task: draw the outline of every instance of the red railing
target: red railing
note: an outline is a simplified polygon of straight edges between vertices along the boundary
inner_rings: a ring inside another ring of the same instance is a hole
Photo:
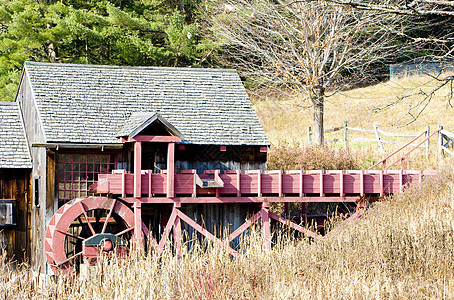
[[[333,197],[356,196],[361,196],[374,194],[379,195],[394,193],[401,190],[408,183],[420,183],[424,175],[433,175],[432,172],[424,171],[366,171],[362,170],[340,171],[303,171],[299,170],[286,172],[278,171],[265,171],[257,170],[247,171],[243,174],[239,171],[225,171],[222,175],[219,170],[207,171],[202,174],[198,174],[193,170],[186,170],[174,176],[174,187],[175,197],[228,197],[232,198],[247,197],[264,197],[271,198],[294,197]],[[131,197],[134,193],[134,174],[128,174],[123,170],[115,170],[110,174],[100,174],[96,191],[100,193],[108,193],[125,197]],[[144,198],[161,198],[167,196],[167,173],[155,174],[148,170],[142,170],[141,181],[141,193]],[[203,182],[215,181],[217,175],[223,186],[215,187],[204,187]]]
[[[426,134],[427,134],[428,131],[426,130],[409,142],[403,146],[375,164],[366,170],[371,170],[377,166],[381,164],[383,164],[383,170],[387,171],[389,168],[393,166],[400,161],[401,163],[401,169],[405,171],[405,166],[404,162],[407,156],[419,147],[433,136],[439,132],[441,130],[438,130],[433,133],[420,142],[420,143],[407,152],[398,159],[389,165],[387,165],[387,160],[405,148],[411,145],[411,144],[422,136]]]

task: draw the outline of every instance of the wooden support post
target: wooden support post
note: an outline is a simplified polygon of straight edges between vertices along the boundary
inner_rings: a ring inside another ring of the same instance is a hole
[[[300,172],[299,190],[299,195],[300,197],[304,197],[304,183],[303,178],[304,172],[302,169]]]
[[[257,175],[257,186],[258,192],[257,191],[258,196],[257,194],[258,197],[262,197],[261,184],[262,170],[258,170]]]
[[[262,228],[264,240],[264,243],[266,250],[271,250],[271,232],[270,228],[269,209],[269,205],[267,202],[263,202],[262,205],[261,213],[262,219]]]
[[[383,144],[381,140],[381,136],[378,130],[378,124],[374,123],[373,126],[373,127],[376,137],[378,145],[379,148],[381,153],[384,153],[384,149]]]
[[[198,170],[194,169],[192,171],[194,178],[193,182],[193,186],[192,197],[195,198],[197,197],[197,171]]]
[[[399,170],[399,191],[402,191],[403,189],[403,172],[404,174],[403,170]]]
[[[148,183],[149,183],[148,190],[148,195],[151,199],[152,195],[152,170],[149,170],[148,175],[148,180],[149,178]]]
[[[384,194],[384,171],[382,170],[379,171],[379,175],[380,179],[379,177],[380,191],[380,196],[383,196]]]
[[[344,135],[345,149],[347,150],[349,149],[349,145],[348,128],[348,120],[347,120],[345,121],[344,122]]]
[[[181,249],[182,241],[181,228],[181,224],[180,217],[177,215],[174,222],[173,228],[173,232],[175,249],[175,253],[178,258],[181,258]],[[177,203],[176,203],[173,205],[177,208],[181,206],[181,204]]]
[[[360,173],[360,196],[364,196],[365,195],[364,188],[364,170],[361,170]]]
[[[240,186],[241,180],[240,182],[241,174],[241,170],[236,170],[237,178],[236,187],[237,185],[237,197],[241,197],[241,184]]]
[[[134,197],[136,198],[140,198],[141,196],[141,175],[142,150],[142,144],[140,141],[136,141],[134,145]]]
[[[174,190],[175,170],[174,165],[175,143],[174,142],[170,142],[169,144],[168,142],[167,164],[167,197],[169,198],[173,198],[175,197]]]
[[[279,170],[278,175],[279,176],[278,179],[278,189],[279,197],[283,197],[283,193],[282,178],[283,174],[282,170]]]
[[[338,175],[340,176],[339,179],[339,186],[340,188],[339,193],[341,197],[344,197],[345,196],[344,189],[344,170],[341,170],[340,174]]]
[[[141,206],[141,202],[136,200],[133,205],[134,213],[134,236],[137,243],[137,244],[142,246],[143,248],[142,226],[142,221]]]
[[[443,135],[442,131],[443,129],[443,125],[439,125],[438,138],[438,143],[439,153],[443,155],[444,154],[443,147]]]
[[[122,197],[126,197],[126,173],[124,172],[122,173],[121,174],[121,179],[122,181],[121,180]]]
[[[220,172],[220,170],[216,170],[214,171],[214,175],[215,181],[217,177],[218,179]],[[216,189],[216,197],[219,198],[220,196],[220,192],[218,186]]]
[[[323,180],[324,170],[320,170],[320,174],[319,172],[320,176],[320,197],[323,197],[324,195],[324,185]]]

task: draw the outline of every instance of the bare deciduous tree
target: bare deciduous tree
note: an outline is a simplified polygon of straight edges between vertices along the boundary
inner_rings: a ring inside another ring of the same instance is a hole
[[[387,19],[380,15],[357,10],[341,5],[323,2],[297,1],[281,1],[261,0],[257,1],[240,0],[228,2],[228,6],[236,8],[230,14],[221,13],[215,17],[213,23],[213,31],[218,39],[225,45],[225,51],[244,77],[253,78],[264,84],[269,84],[283,88],[287,87],[291,90],[307,96],[314,108],[313,131],[315,144],[323,144],[323,119],[325,98],[343,87],[349,80],[363,78],[371,70],[370,66],[375,64],[389,54],[392,49],[392,37],[399,29],[395,26],[391,29],[391,23],[397,24],[397,18]],[[388,23],[385,27],[384,20]]]
[[[415,0],[411,1],[403,0],[372,1],[366,0],[322,0],[326,3],[330,3],[352,8],[361,11],[368,11],[382,14],[398,16],[409,16],[410,27],[415,27],[415,20],[426,22],[425,30],[420,28],[413,33],[406,33],[403,31],[395,32],[400,36],[407,40],[408,44],[415,48],[423,49],[431,54],[424,58],[428,61],[447,61],[451,66],[454,59],[454,30],[450,30],[454,16],[454,1],[436,0]],[[453,89],[454,76],[451,71],[446,73],[443,67],[436,72],[427,72],[421,69],[420,73],[426,75],[429,81],[423,84],[420,88],[415,88],[416,91],[398,98],[385,106],[377,108],[376,111],[392,108],[391,107],[415,96],[419,96],[419,100],[414,103],[410,104],[405,116],[401,117],[399,124],[394,124],[400,127],[405,126],[416,121],[434,97],[437,92],[446,87],[448,91],[447,98],[448,105],[452,108],[451,102],[454,96],[454,87]],[[422,87],[429,84],[435,86],[429,91],[425,91]],[[293,3],[312,1],[319,2],[318,0],[297,0],[292,2]],[[437,30],[439,26],[443,30]]]

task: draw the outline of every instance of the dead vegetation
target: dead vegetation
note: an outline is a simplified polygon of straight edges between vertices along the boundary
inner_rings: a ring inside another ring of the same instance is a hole
[[[230,258],[226,249],[212,246],[205,252],[198,246],[191,249],[184,247],[183,257],[179,260],[167,250],[162,257],[133,252],[128,260],[105,259],[89,274],[75,278],[50,278],[38,277],[29,269],[22,267],[14,271],[3,259],[0,264],[0,296],[5,299],[41,299],[45,298],[70,299],[286,299],[312,298],[317,299],[374,299],[378,298],[395,299],[416,299],[429,298],[446,299],[454,297],[454,250],[454,171],[445,169],[437,180],[426,180],[421,187],[412,186],[403,193],[387,199],[369,209],[364,217],[340,229],[320,242],[311,244],[308,240],[296,241],[286,232],[281,232],[271,252],[265,252],[259,230],[254,232],[242,242],[245,255],[239,259]]]

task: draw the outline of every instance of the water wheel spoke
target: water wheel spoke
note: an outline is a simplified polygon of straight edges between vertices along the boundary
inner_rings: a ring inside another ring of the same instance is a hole
[[[63,261],[56,264],[54,265],[57,267],[58,267],[70,261],[83,254],[82,250],[81,252],[79,252],[70,257]]]
[[[130,227],[116,234],[115,235],[115,236],[119,236],[124,234],[134,229],[134,226],[133,226],[131,227]]]
[[[85,218],[89,228],[93,236],[94,235],[96,234],[90,222],[86,211],[82,204],[82,202],[79,202],[79,206]]]
[[[73,237],[77,239],[83,240],[85,239],[77,235],[64,231],[60,230],[61,229],[57,229],[55,230],[66,235]]]
[[[116,203],[116,199],[114,199],[110,208],[109,212],[106,217],[106,219],[103,225],[102,231],[101,232],[102,234],[106,232],[105,231],[107,227],[108,221],[110,218],[112,214],[114,207]]]
[[[89,233],[86,229],[85,223],[82,222],[84,221],[82,221],[80,216],[78,216],[77,219],[81,227],[80,235],[85,236],[89,235]]]

